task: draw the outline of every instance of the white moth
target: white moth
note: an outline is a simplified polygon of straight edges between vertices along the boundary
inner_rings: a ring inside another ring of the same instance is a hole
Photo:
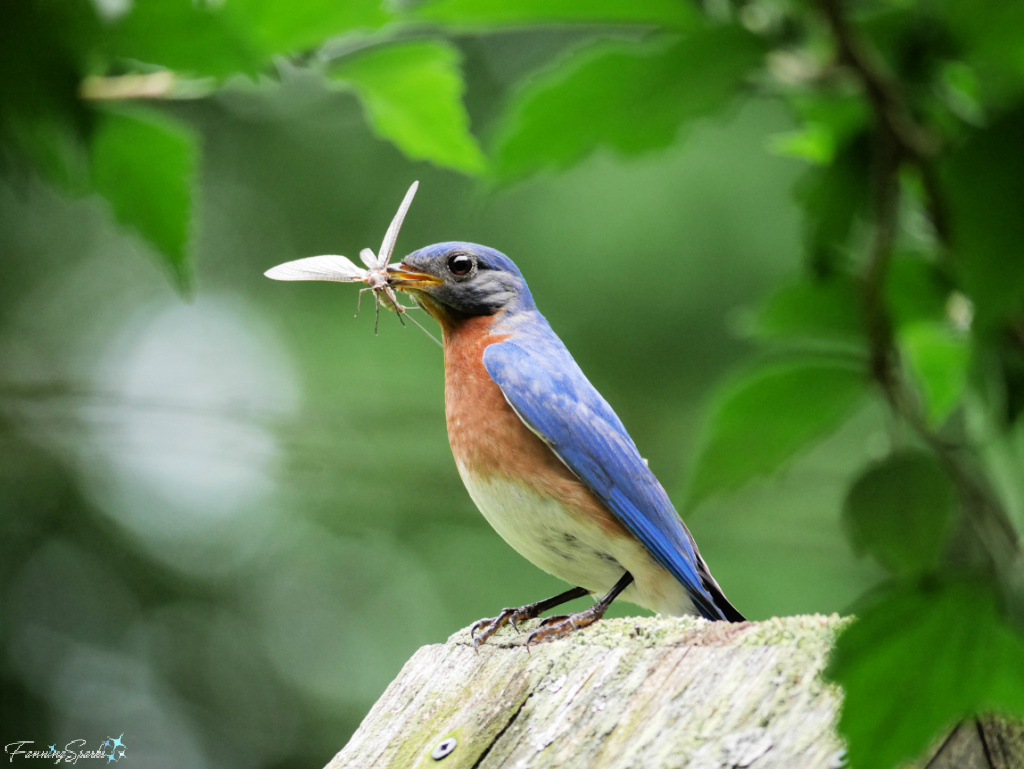
[[[271,268],[264,273],[267,277],[277,280],[297,281],[312,280],[365,283],[367,288],[361,289],[356,312],[358,316],[362,295],[366,291],[373,291],[377,315],[375,326],[376,334],[380,305],[399,314],[400,321],[407,310],[415,308],[402,306],[389,282],[388,265],[393,254],[399,231],[418,187],[418,181],[414,181],[407,192],[385,235],[377,256],[368,247],[360,250],[360,258],[366,268],[361,268],[345,256],[337,255],[319,255],[287,262]]]

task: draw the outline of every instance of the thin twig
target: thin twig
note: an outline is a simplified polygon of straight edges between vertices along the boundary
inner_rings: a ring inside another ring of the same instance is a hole
[[[864,301],[872,374],[882,387],[890,401],[898,399],[898,388],[894,368],[894,344],[892,336],[892,324],[885,302],[884,287],[898,228],[899,200],[899,172],[900,160],[899,146],[890,132],[880,125],[875,162],[875,231],[864,279]]]
[[[178,100],[203,98],[217,91],[216,81],[212,78],[184,78],[171,70],[161,70],[153,73],[139,73],[111,76],[88,76],[82,82],[79,89],[79,95],[82,99],[91,101],[168,100]]]
[[[892,134],[907,153],[916,158],[928,158],[936,154],[940,147],[937,138],[914,119],[898,85],[885,73],[875,57],[851,28],[842,10],[840,0],[820,0],[820,5],[838,46],[840,59],[854,71],[862,82],[876,116]]]
[[[927,210],[939,242],[944,246],[949,246],[949,231],[945,204],[930,160],[941,151],[942,146],[939,137],[916,120],[898,83],[887,74],[875,55],[853,30],[844,13],[840,0],[819,0],[819,5],[835,39],[840,60],[852,70],[864,89],[878,125],[891,136],[899,148],[900,154],[911,161],[921,177]]]

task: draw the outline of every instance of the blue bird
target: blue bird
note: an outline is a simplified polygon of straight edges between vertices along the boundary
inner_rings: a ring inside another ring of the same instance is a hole
[[[472,628],[477,647],[509,621],[514,625],[575,598],[594,593],[603,596],[579,613],[548,618],[528,639],[529,643],[565,634],[599,620],[616,597],[669,615],[698,614],[712,620],[744,621],[744,617],[728,602],[668,497],[609,404],[597,392],[537,308],[521,272],[507,256],[493,249],[471,243],[449,242],[429,246],[407,255],[400,264],[387,266],[392,287],[406,292],[439,322],[443,333],[446,414],[449,439],[459,472],[473,501],[500,536],[530,562],[574,586],[558,596],[517,608],[505,608],[497,617],[480,620]]]

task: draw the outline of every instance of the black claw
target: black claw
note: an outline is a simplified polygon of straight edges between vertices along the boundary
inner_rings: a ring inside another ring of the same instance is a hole
[[[478,649],[480,644],[484,643],[504,625],[508,622],[509,618],[516,610],[508,609],[504,609],[496,618],[486,618],[479,620],[470,628],[471,636],[474,642],[474,648]],[[476,636],[479,631],[480,635]]]

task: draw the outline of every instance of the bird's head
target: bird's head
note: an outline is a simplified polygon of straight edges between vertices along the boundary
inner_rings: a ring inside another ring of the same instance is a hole
[[[520,271],[507,256],[491,248],[470,243],[448,242],[429,246],[409,254],[400,263],[389,267],[391,287],[407,292],[444,326],[472,317],[491,315],[504,311],[530,309],[534,307],[532,296]]]

